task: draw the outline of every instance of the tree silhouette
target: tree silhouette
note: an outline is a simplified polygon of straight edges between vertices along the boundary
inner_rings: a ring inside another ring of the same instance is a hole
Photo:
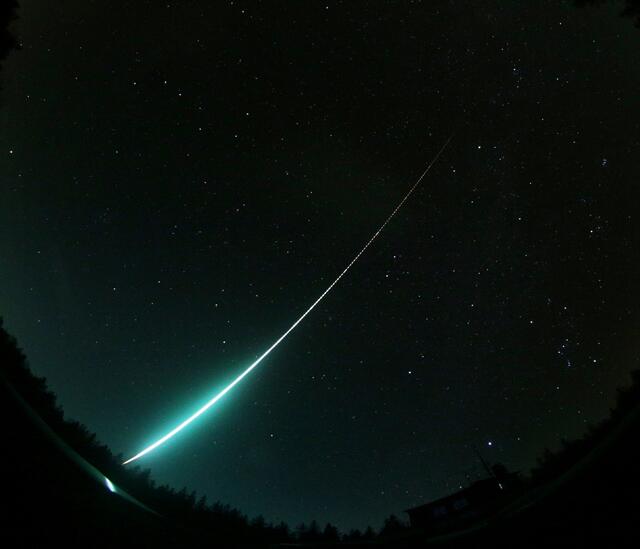
[[[10,32],[9,27],[10,23],[17,18],[16,14],[18,6],[17,0],[3,0],[0,4],[0,69],[2,62],[13,49],[19,49],[19,43],[15,36]]]
[[[357,542],[362,541],[363,537],[362,532],[358,529],[352,529],[347,533],[345,533],[342,537],[342,541],[347,542]]]
[[[239,511],[219,502],[208,505],[206,498],[184,488],[178,491],[166,485],[156,486],[149,471],[138,468],[124,469],[121,456],[115,456],[92,432],[79,422],[66,419],[53,393],[48,390],[45,379],[32,375],[26,357],[13,337],[6,332],[0,316],[0,377],[2,394],[0,412],[4,418],[11,418],[4,430],[5,440],[10,442],[3,456],[6,480],[3,484],[3,500],[8,503],[9,514],[4,516],[7,525],[19,529],[24,536],[44,536],[40,541],[67,536],[69,527],[89,545],[103,544],[112,545],[135,539],[154,546],[203,545],[210,546],[213,540],[235,543],[272,544],[291,541],[289,530],[285,522],[273,527],[261,515],[250,521]],[[167,520],[159,525],[149,521],[156,520],[145,511],[132,510],[125,500],[110,498],[102,475],[100,484],[90,479],[36,427],[41,420],[67,447],[76,452],[115,484]],[[318,525],[313,521],[310,528],[310,536],[315,540],[319,535]],[[28,414],[20,406],[20,402],[26,403]],[[135,533],[126,528],[128,520]],[[34,543],[37,538],[28,538]]]
[[[407,530],[407,525],[399,520],[397,516],[392,514],[385,519],[383,526],[379,534],[381,537],[392,536],[399,534]]]
[[[338,529],[330,523],[327,523],[322,533],[322,541],[326,543],[337,543],[340,538]]]
[[[617,399],[615,408],[611,410],[610,416],[596,425],[590,425],[583,437],[575,440],[562,440],[560,449],[554,452],[546,447],[537,461],[537,466],[531,470],[531,479],[534,484],[539,484],[555,478],[568,471],[603,442],[621,422],[625,421],[632,412],[637,411],[640,401],[640,370],[636,370],[631,373],[631,384],[627,387],[617,389]]]
[[[625,6],[621,12],[620,15],[634,20],[634,25],[638,28],[640,28],[640,0],[625,0]],[[596,6],[601,5],[610,0],[574,0],[576,5],[579,7],[592,6]]]

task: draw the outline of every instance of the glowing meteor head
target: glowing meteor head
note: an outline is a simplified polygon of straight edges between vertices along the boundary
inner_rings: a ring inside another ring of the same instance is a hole
[[[105,483],[109,491],[113,493],[116,493],[116,488],[114,484],[106,477],[104,477]]]

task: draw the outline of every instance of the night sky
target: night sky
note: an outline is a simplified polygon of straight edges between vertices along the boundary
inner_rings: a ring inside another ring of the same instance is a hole
[[[193,490],[269,520],[334,522],[341,528],[379,526],[385,516],[447,494],[483,474],[474,447],[489,461],[526,472],[543,450],[584,433],[588,425],[605,417],[640,356],[639,174],[640,142],[640,33],[615,5],[579,10],[570,2],[270,2],[23,0],[15,30],[24,46],[4,62],[0,107],[0,312],[26,352],[35,373],[46,377],[67,415],[82,422],[115,452],[129,458],[199,407],[271,345],[328,286],[378,228],[453,131],[456,136],[416,192],[349,273],[289,337],[251,375],[187,430],[138,462],[158,481]]]

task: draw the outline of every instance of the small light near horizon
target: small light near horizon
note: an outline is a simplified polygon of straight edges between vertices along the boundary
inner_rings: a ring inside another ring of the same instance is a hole
[[[106,477],[104,477],[105,479],[105,483],[110,492],[115,493],[116,493],[116,489],[113,483]]]

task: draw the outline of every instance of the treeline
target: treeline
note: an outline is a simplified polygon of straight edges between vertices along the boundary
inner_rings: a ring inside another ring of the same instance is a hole
[[[531,469],[530,484],[539,485],[554,479],[567,472],[582,459],[590,455],[605,443],[624,422],[631,421],[634,414],[640,413],[640,370],[631,371],[631,383],[627,388],[618,388],[615,408],[611,409],[609,417],[597,424],[589,426],[583,437],[573,440],[562,439],[560,449],[556,451],[545,449],[537,461],[537,465]]]
[[[364,542],[389,539],[407,532],[410,527],[394,514],[387,518],[378,533],[370,527],[363,531],[355,530],[342,534],[331,523],[321,527],[315,520],[292,529],[285,523],[270,524],[261,515],[251,519],[238,510],[220,502],[208,502],[206,498],[184,488],[177,490],[166,485],[156,485],[148,469],[123,468],[121,455],[115,455],[82,424],[65,418],[62,408],[57,404],[55,395],[47,388],[46,380],[36,376],[30,371],[25,354],[20,350],[15,339],[7,333],[0,317],[0,371],[3,378],[11,384],[41,419],[75,451],[96,467],[116,484],[149,507],[173,522],[198,531],[215,533],[216,539],[239,542],[273,544],[292,542],[313,543]],[[638,412],[640,401],[640,370],[632,372],[632,385],[618,390],[617,402],[609,417],[595,426],[591,426],[582,438],[571,441],[563,441],[560,449],[554,452],[545,449],[526,482],[531,488],[546,483],[566,473],[579,461],[594,452],[605,443],[622,423]],[[20,454],[29,453],[30,440],[21,433],[12,433],[10,424],[8,437],[23,447]],[[29,475],[29,464],[25,464],[23,475]],[[36,488],[41,492],[47,490],[47,486],[40,485]],[[13,410],[5,409],[3,414],[11,416]],[[37,468],[44,469],[41,462]]]
[[[17,16],[16,14],[18,6],[17,0],[3,0],[0,3],[0,63],[4,60],[11,50],[18,48],[18,42],[16,38],[9,30],[9,25]]]
[[[71,448],[93,465],[116,485],[162,516],[185,527],[215,534],[215,539],[251,543],[276,544],[296,541],[309,543],[366,542],[396,534],[408,526],[394,515],[387,518],[378,533],[371,526],[362,531],[355,529],[343,534],[332,524],[321,525],[315,520],[292,529],[286,523],[270,524],[261,515],[251,519],[237,509],[220,502],[208,502],[205,496],[182,489],[178,490],[166,485],[157,485],[151,477],[150,469],[122,467],[123,455],[115,455],[85,426],[77,421],[66,419],[62,407],[57,403],[55,395],[48,389],[45,378],[35,376],[30,370],[26,356],[19,347],[14,337],[7,332],[0,316],[0,370],[3,380],[8,382],[41,419]],[[30,438],[17,442],[24,433],[15,432],[11,437],[17,445],[22,446],[20,454],[29,454]],[[40,484],[36,487],[40,493],[47,492],[48,486]],[[29,463],[24,464],[24,476],[30,476]],[[73,481],[67,481],[67,490],[74,490]],[[15,410],[7,409],[6,414],[15,415]],[[17,431],[17,427],[10,425],[9,429]],[[15,465],[9,464],[9,469],[15,469]]]
[[[319,543],[335,543],[342,542],[353,543],[377,541],[388,539],[410,529],[408,524],[402,521],[396,516],[392,514],[385,519],[380,531],[375,531],[370,525],[364,530],[352,529],[348,532],[341,534],[333,525],[327,524],[322,530],[315,520],[308,524],[300,524],[295,530],[295,539],[300,542]]]
[[[640,29],[640,0],[624,0],[624,7],[620,14],[623,17],[629,18],[633,20],[636,27]],[[610,2],[613,0],[574,0],[574,2],[578,7],[593,6],[601,5],[606,2]]]
[[[2,375],[41,419],[69,446],[118,486],[161,515],[185,526],[214,531],[218,538],[251,542],[278,543],[292,541],[294,537],[285,522],[274,525],[266,522],[263,517],[249,518],[238,510],[219,502],[208,503],[205,496],[200,496],[195,492],[188,492],[185,488],[176,490],[166,485],[156,485],[148,469],[126,468],[121,465],[124,458],[120,455],[114,455],[108,447],[97,440],[96,435],[79,422],[65,419],[62,407],[57,404],[55,395],[47,388],[46,379],[36,376],[30,371],[26,357],[13,337],[7,333],[0,317],[0,369]],[[46,491],[48,486],[38,486],[38,491]],[[28,439],[21,444],[30,444]],[[15,437],[19,437],[21,433],[15,433]],[[28,447],[22,450],[28,452]]]

